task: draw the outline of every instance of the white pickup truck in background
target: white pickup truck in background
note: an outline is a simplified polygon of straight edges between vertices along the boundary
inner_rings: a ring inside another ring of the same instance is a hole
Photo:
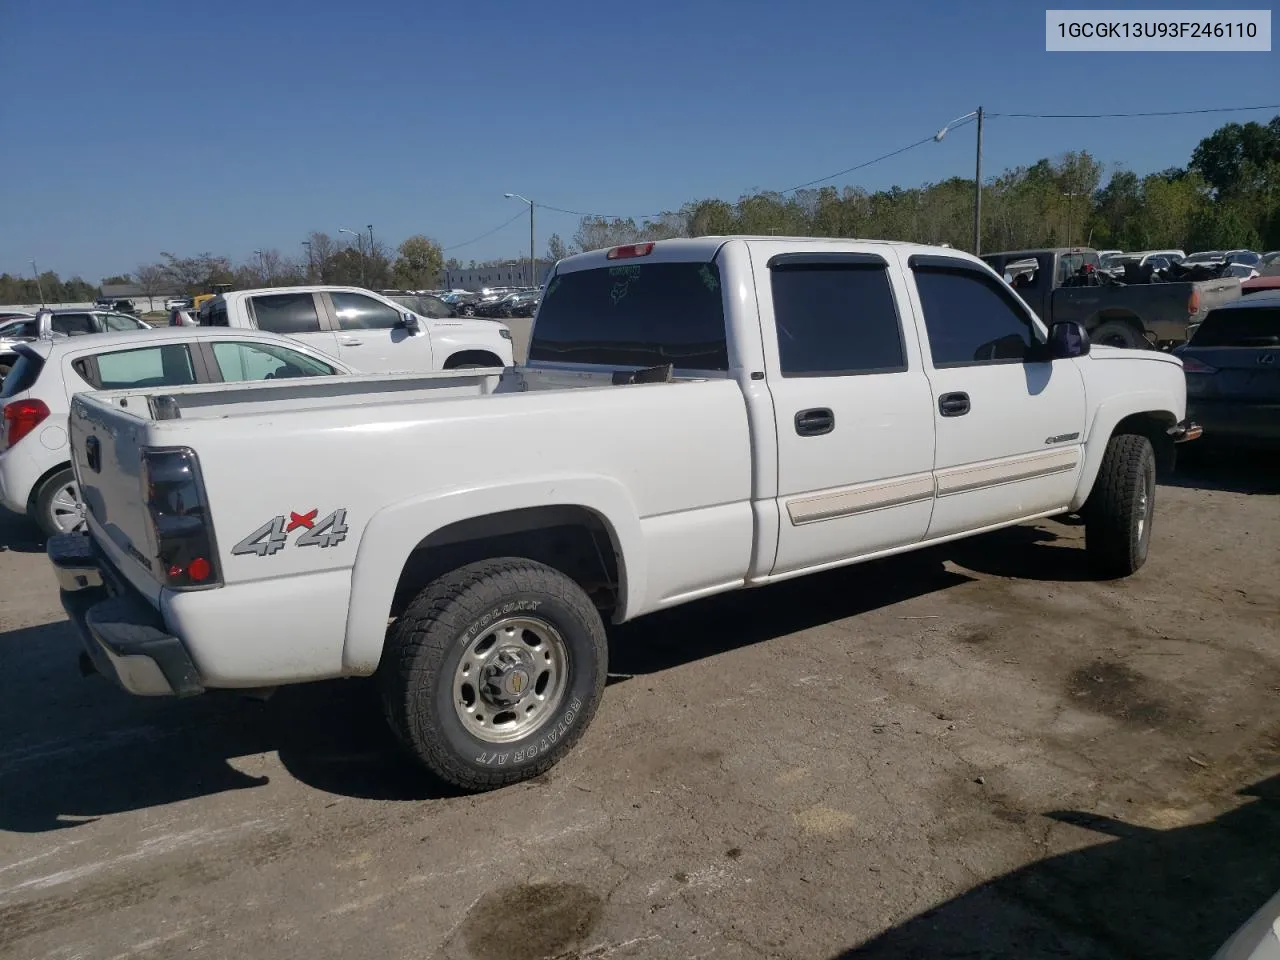
[[[333,286],[303,286],[241,290],[221,294],[202,304],[197,317],[201,326],[224,326],[262,330],[292,337],[343,361],[356,370],[368,372],[410,372],[485,367],[510,366],[513,362],[511,331],[505,325],[493,321],[464,318],[431,318],[420,316],[384,296],[362,288]]]
[[[834,239],[703,238],[646,243],[577,255],[557,264],[535,322],[528,365],[503,371],[341,378],[77,395],[71,419],[72,449],[90,531],[49,540],[65,603],[99,669],[138,695],[191,695],[212,688],[258,688],[336,677],[379,676],[388,721],[411,753],[444,780],[475,791],[516,782],[545,771],[576,743],[600,702],[606,675],[605,620],[617,623],[712,594],[769,583],[1056,514],[1078,512],[1085,519],[1088,556],[1100,577],[1123,577],[1143,566],[1151,539],[1157,461],[1171,466],[1175,441],[1189,439],[1182,365],[1170,354],[1092,346],[1076,322],[1046,327],[985,263],[956,249]]]

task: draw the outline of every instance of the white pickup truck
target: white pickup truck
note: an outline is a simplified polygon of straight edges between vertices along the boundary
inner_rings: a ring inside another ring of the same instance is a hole
[[[1071,321],[1048,329],[984,262],[953,249],[843,239],[703,238],[631,245],[574,256],[557,264],[534,324],[528,364],[502,371],[307,380],[77,395],[71,419],[72,448],[89,530],[48,541],[65,603],[99,669],[137,695],[190,695],[211,688],[259,688],[336,677],[378,676],[389,722],[410,752],[440,777],[468,790],[498,787],[542,773],[572,748],[599,704],[606,677],[605,621],[619,622],[720,592],[753,587],[1056,514],[1077,512],[1085,518],[1088,555],[1100,577],[1124,577],[1144,564],[1151,537],[1157,460],[1171,466],[1175,442],[1198,435],[1186,421],[1181,362],[1168,354],[1094,346]]]
[[[365,289],[330,285],[241,290],[221,294],[203,303],[198,313],[198,324],[263,330],[297,339],[363,372],[406,372],[505,366],[513,364],[512,335],[505,325],[493,321],[462,318],[422,316],[384,296]]]

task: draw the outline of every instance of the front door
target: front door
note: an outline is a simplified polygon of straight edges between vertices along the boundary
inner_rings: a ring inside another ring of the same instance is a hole
[[[918,327],[924,344],[936,432],[935,474],[937,498],[928,532],[929,539],[957,534],[1066,507],[1075,492],[1083,460],[1082,436],[1085,428],[1084,382],[1073,359],[1047,361],[1041,349],[1045,337],[1029,312],[990,271],[974,262],[951,257],[911,256],[909,260],[917,301]]]
[[[751,248],[769,384],[775,411],[777,432],[779,537],[773,575],[781,575],[826,566],[922,540],[927,530],[933,499],[933,439],[932,397],[922,366],[915,330],[901,318],[911,316],[901,272],[890,270],[881,248],[873,245],[838,253],[798,252],[795,244],[761,244]]]
[[[430,336],[426,332],[426,320],[422,321],[425,332],[416,335],[404,326],[402,309],[365,294],[341,291],[333,291],[326,294],[332,306],[340,359],[362,372],[406,372],[432,369]]]
[[[338,346],[334,332],[326,328],[322,321],[316,294],[309,292],[281,293],[253,295],[246,300],[249,313],[258,329],[294,338],[321,352],[335,357],[338,353]]]

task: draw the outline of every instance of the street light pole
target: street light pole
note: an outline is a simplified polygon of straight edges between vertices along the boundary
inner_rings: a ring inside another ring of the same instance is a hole
[[[533,201],[521,195],[513,193],[505,193],[504,197],[518,199],[529,205],[529,227],[530,235],[529,246],[530,280],[532,285],[537,286],[536,272],[534,209],[535,205]]]
[[[339,228],[339,233],[345,233],[356,237],[357,246],[360,257],[360,269],[361,287],[367,286],[366,277],[366,273],[365,254],[363,248],[363,233],[354,231],[346,228]]]
[[[36,281],[42,307],[46,305],[46,301],[40,276],[35,259],[31,259],[30,262],[33,268],[33,274]]]
[[[971,118],[976,118],[977,123],[973,236],[974,255],[981,255],[981,208],[983,135],[984,109],[980,106],[976,110],[954,119],[944,126],[934,137],[935,142],[940,142],[952,127]]]
[[[370,241],[369,256],[370,263],[372,264],[372,258],[374,254],[374,237],[372,224],[368,224],[367,227],[369,234]]]

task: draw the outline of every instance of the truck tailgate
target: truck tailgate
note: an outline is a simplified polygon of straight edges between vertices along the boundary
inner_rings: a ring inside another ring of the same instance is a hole
[[[82,394],[72,399],[70,422],[70,441],[72,461],[86,509],[86,518],[98,541],[106,548],[121,571],[145,596],[154,601],[158,598],[161,586],[153,567],[156,550],[141,487],[141,449],[145,443],[148,421],[122,408],[84,402]]]
[[[1200,306],[1195,318],[1201,318],[1211,310],[1228,302],[1239,298],[1241,294],[1241,282],[1238,278],[1228,277],[1214,280],[1198,281],[1195,285],[1199,292],[1200,298]]]

